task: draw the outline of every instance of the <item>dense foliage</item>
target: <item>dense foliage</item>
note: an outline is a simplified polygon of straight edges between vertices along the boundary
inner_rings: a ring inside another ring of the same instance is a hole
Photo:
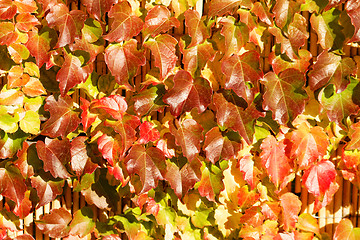
[[[48,236],[70,239],[257,239],[326,239],[313,215],[330,203],[339,187],[338,181],[344,178],[360,186],[360,124],[358,120],[360,105],[360,84],[356,62],[345,54],[345,49],[360,42],[360,0],[344,0],[213,0],[201,5],[195,0],[161,0],[140,2],[136,0],[87,0],[77,3],[65,3],[60,0],[0,0],[0,74],[7,80],[0,94],[0,191],[6,204],[0,212],[0,239],[6,239],[8,233],[21,230],[20,219],[60,197],[65,187],[81,193],[90,207],[84,207],[72,213],[64,208],[54,209],[36,222],[36,227]],[[295,176],[300,176],[302,186],[315,197],[314,212],[300,214],[302,202],[291,190]],[[342,220],[335,231],[334,239],[359,239],[360,230],[353,227],[350,220]],[[317,37],[319,54],[311,54],[310,33]],[[96,218],[95,209],[109,210],[108,218],[100,220]],[[28,234],[15,239],[33,239]]]

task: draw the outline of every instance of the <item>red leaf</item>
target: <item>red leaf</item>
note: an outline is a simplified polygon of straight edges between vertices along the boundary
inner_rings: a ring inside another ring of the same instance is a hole
[[[151,87],[142,89],[138,94],[133,96],[132,99],[134,102],[134,111],[136,112],[137,116],[143,116],[143,115],[152,113],[154,111],[162,112],[165,105],[164,105],[158,100],[162,99],[163,93],[163,85],[158,84],[158,85]]]
[[[50,27],[57,27],[60,33],[57,45],[56,47],[63,47],[69,44],[74,42],[75,39],[80,37],[81,35],[80,31],[84,24],[86,17],[85,13],[79,10],[74,10],[70,11],[66,5],[62,3],[59,3],[50,8],[50,12],[47,14],[46,19]]]
[[[146,121],[144,121],[139,127],[140,133],[140,137],[138,141],[139,144],[145,144],[149,142],[153,142],[159,139],[160,138],[160,134],[158,130],[156,129],[154,124],[150,122]]]
[[[52,180],[45,177],[44,178],[39,175],[31,177],[31,186],[36,189],[37,195],[39,199],[39,202],[38,202],[36,207],[39,208],[51,202],[56,199],[57,196],[62,194],[63,193],[63,189],[65,182],[64,180],[58,181]]]
[[[250,208],[246,209],[244,215],[241,216],[241,223],[244,223],[253,227],[257,227],[262,225],[263,224],[265,219],[262,213],[261,212],[261,208],[258,206],[253,206]]]
[[[323,160],[313,165],[305,171],[303,176],[302,179],[303,184],[304,184],[310,193],[314,194],[315,197],[319,197],[324,195],[326,191],[328,191],[329,190],[332,183],[335,182],[335,178],[337,174],[335,168],[334,164],[331,161],[327,160]]]
[[[94,214],[92,208],[88,207],[82,207],[82,208],[78,210],[73,214],[73,218],[70,225],[71,231],[70,230],[70,235],[76,235],[80,237],[84,237],[94,231],[95,227],[95,221],[93,220]]]
[[[88,0],[83,3],[86,7],[88,12],[94,16],[97,20],[102,21],[103,16],[106,14],[117,1],[115,0]]]
[[[83,130],[86,132],[87,130],[92,124],[96,119],[96,114],[94,114],[90,113],[89,109],[90,103],[89,101],[85,99],[80,97],[81,104],[80,107],[82,111],[81,116],[81,122],[83,126]]]
[[[71,147],[70,151],[71,155],[71,167],[73,171],[75,171],[77,176],[79,177],[84,174],[88,173],[89,174],[93,173],[98,166],[98,165],[92,162],[87,153],[87,150],[85,142],[87,138],[85,137],[79,136],[77,137],[71,141]]]
[[[36,58],[36,63],[39,68],[41,68],[43,64],[48,62],[50,59],[51,54],[50,53],[50,49],[51,49],[50,45],[51,39],[50,37],[51,33],[48,28],[43,28],[40,32],[40,34],[37,29],[38,28],[32,28],[32,30],[28,32],[29,39],[25,45],[28,49],[31,55]]]
[[[0,193],[1,195],[10,199],[16,203],[18,205],[20,205],[24,198],[25,197],[25,193],[27,188],[25,184],[24,179],[21,174],[18,168],[13,165],[8,165],[4,168],[0,168]]]
[[[205,25],[204,20],[205,19],[202,19],[197,11],[190,9],[189,9],[184,13],[185,19],[185,25],[186,25],[188,29],[188,33],[191,38],[191,42],[189,46],[187,47],[193,47],[204,42],[207,38],[209,38],[211,34],[210,29],[209,27]]]
[[[298,219],[298,215],[301,209],[302,202],[299,199],[295,194],[288,192],[289,193],[282,194],[280,197],[280,204],[282,208],[282,213],[285,231],[289,231],[295,228],[295,225]]]
[[[20,171],[23,177],[26,179],[33,176],[34,175],[34,171],[33,166],[28,163],[28,152],[29,144],[26,142],[24,142],[22,147],[17,153],[18,160],[15,160],[14,164]]]
[[[30,77],[28,81],[24,86],[22,89],[22,90],[27,96],[34,97],[47,94],[46,90],[39,79],[38,78]]]
[[[89,65],[95,61],[97,56],[104,51],[104,41],[105,40],[101,39],[97,42],[93,43],[88,42],[85,38],[84,33],[81,39],[75,39],[75,43],[70,45],[70,49],[73,53],[74,52],[77,50],[85,51],[86,52],[90,54],[89,59],[87,63],[85,64],[89,64]]]
[[[345,218],[343,219],[342,219],[336,227],[333,240],[354,240],[359,239],[360,235],[360,233],[359,228],[354,228],[352,223],[351,220]]]
[[[42,134],[50,137],[55,138],[59,136],[64,137],[76,129],[80,121],[76,112],[72,110],[73,104],[72,99],[68,96],[63,97],[59,96],[58,100],[55,100],[54,96],[50,95],[46,100],[46,103],[44,109],[50,112],[50,118],[44,123],[43,127]]]
[[[165,133],[159,141],[157,142],[156,147],[161,150],[164,154],[166,158],[170,158],[175,157],[175,140],[174,136],[169,133]]]
[[[222,72],[226,75],[225,88],[234,90],[237,95],[245,99],[249,104],[253,99],[253,92],[247,87],[247,82],[252,84],[256,86],[256,82],[262,78],[263,74],[260,68],[259,63],[259,59],[260,57],[258,53],[254,51],[250,51],[240,55],[233,55],[227,59],[222,62]]]
[[[134,36],[139,34],[143,27],[143,21],[139,17],[132,15],[132,10],[130,4],[126,1],[122,1],[112,6],[108,14],[109,18],[113,19],[110,30],[108,34],[104,36],[104,39],[113,42],[118,42],[127,41]]]
[[[250,191],[248,190],[248,186],[244,185],[246,186],[241,187],[237,195],[238,199],[238,206],[243,209],[246,209],[252,206],[259,200],[260,196],[260,194],[259,194],[254,191]]]
[[[52,209],[49,214],[44,215],[37,223],[36,221],[36,225],[42,232],[42,233],[54,238],[58,237],[59,238],[65,237],[69,234],[70,228],[68,225],[72,219],[71,215],[67,210],[63,208],[58,208],[60,209]]]
[[[17,12],[21,14],[22,13],[34,13],[38,8],[36,2],[33,0],[15,0],[14,3],[17,7]]]
[[[147,40],[144,44],[144,46],[150,49],[154,58],[156,68],[157,66],[160,70],[160,73],[161,79],[165,79],[167,75],[175,66],[178,58],[175,53],[175,45],[176,45],[178,41],[174,38],[171,36],[167,34],[163,34],[151,39]]]
[[[318,126],[310,128],[305,122],[298,126],[296,130],[286,135],[286,138],[291,141],[290,148],[290,157],[297,160],[299,165],[299,169],[305,169],[317,160],[322,158],[326,154],[329,143],[328,137],[322,128]]]
[[[129,81],[135,76],[139,73],[140,67],[141,66],[145,65],[146,61],[144,51],[137,50],[137,42],[134,38],[122,44],[112,44],[107,47],[105,51],[105,61],[109,69],[113,76],[115,76],[118,83],[121,84],[129,85]]]
[[[291,62],[287,59],[283,58],[283,55],[275,55],[275,52],[271,52],[269,56],[269,62],[271,63],[273,70],[277,75],[289,68],[293,68],[298,70],[303,73],[306,73],[310,64],[310,60],[312,59],[312,56],[310,52],[304,49],[301,49],[298,51],[299,59],[291,59]]]
[[[360,41],[360,25],[359,21],[360,17],[359,13],[360,7],[360,3],[356,0],[348,0],[345,5],[345,9],[350,18],[352,23],[355,28],[354,34],[350,40],[348,41],[351,42],[356,42]]]
[[[169,30],[173,27],[177,28],[180,26],[180,22],[174,17],[171,17],[171,12],[165,6],[159,5],[157,5],[151,9],[147,14],[145,18],[145,22],[143,30],[143,34],[145,38],[149,35],[151,35],[151,37],[154,37],[163,32],[163,33],[168,31]]]
[[[262,203],[261,207],[261,211],[264,215],[266,219],[267,218],[271,220],[278,221],[278,220],[280,213],[281,210],[278,202],[264,202],[266,203]]]
[[[249,185],[250,185],[251,189],[254,189],[258,180],[259,180],[256,175],[257,175],[258,170],[257,169],[254,165],[254,161],[252,159],[252,155],[248,154],[239,159],[239,169],[242,174],[243,174],[244,178]]]
[[[273,24],[272,21],[273,17],[271,12],[270,14],[270,10],[267,5],[263,2],[255,2],[251,11],[253,13],[257,16],[258,16],[260,20],[270,26]]]
[[[0,19],[3,20],[8,20],[12,19],[15,15],[17,11],[17,7],[12,0],[3,0],[0,4]]]
[[[15,42],[18,37],[18,35],[15,31],[15,27],[13,23],[9,22],[0,22],[0,45],[6,45],[8,46]]]
[[[175,123],[171,122],[169,123],[170,129],[171,134],[175,136],[176,145],[181,146],[183,154],[190,162],[194,160],[196,155],[200,152],[200,144],[202,141],[202,135],[203,129],[200,124],[198,124],[195,120],[191,119],[186,119],[181,122],[175,121]]]
[[[22,13],[16,16],[16,28],[24,32],[28,32],[29,31],[35,26],[40,24],[39,20],[33,15],[29,13]]]
[[[187,112],[192,110],[193,108],[197,108],[199,113],[201,113],[205,111],[207,107],[211,102],[212,89],[209,83],[206,79],[202,78],[197,78],[194,80],[188,71],[181,70],[178,71],[173,80],[174,84],[173,88],[162,98],[164,102],[170,105],[171,114],[175,116],[179,116],[183,111]]]
[[[281,124],[286,125],[290,121],[291,121],[304,111],[305,107],[305,101],[308,97],[304,89],[305,81],[304,74],[294,69],[287,69],[278,76],[272,72],[268,72],[264,77],[263,82],[266,88],[264,96],[263,108],[266,110],[271,110],[273,113],[273,118]]]
[[[67,170],[65,166],[70,160],[71,156],[70,155],[70,148],[71,146],[69,140],[66,138],[62,140],[56,139],[45,138],[45,143],[39,140],[36,144],[36,146],[39,158],[44,162],[44,171],[50,171],[53,177],[57,178],[58,177],[65,179],[71,176],[70,175]]]
[[[252,8],[252,1],[250,0],[211,0],[213,1],[209,2],[209,16],[213,16],[218,15],[216,16],[221,16],[228,13],[231,14],[238,8],[241,6],[242,7],[250,9]]]
[[[127,109],[127,104],[123,97],[119,95],[111,95],[108,97],[104,97],[100,99],[96,99],[92,101],[90,108],[93,109],[98,109],[105,110],[105,112],[109,114],[115,119],[120,120],[122,119],[124,114]]]
[[[299,12],[300,10],[300,6],[299,2],[295,1],[287,0],[277,0],[273,10],[275,18],[275,21],[276,25],[282,29],[286,28],[290,23],[294,17],[295,13]]]
[[[260,148],[262,149],[260,156],[262,163],[263,167],[266,169],[271,181],[272,181],[278,189],[280,184],[281,185],[280,189],[288,183],[285,181],[291,170],[290,161],[285,153],[285,146],[283,142],[277,142],[274,136],[270,135],[265,138],[261,144]]]
[[[215,196],[219,194],[224,188],[223,178],[223,174],[222,170],[215,165],[205,165],[203,162],[203,166],[201,168],[201,179],[199,183],[198,188],[199,193],[202,197],[206,197],[209,201],[215,201]]]
[[[126,167],[130,175],[135,173],[138,174],[143,185],[141,192],[139,194],[147,192],[151,189],[157,187],[158,180],[162,180],[166,169],[165,158],[162,152],[158,149],[153,147],[146,149],[141,145],[134,145],[131,149],[125,160]]]
[[[114,137],[103,134],[98,140],[98,148],[99,150],[102,154],[104,159],[106,159],[112,167],[117,162],[123,154],[124,152],[120,145],[121,141],[117,135],[114,139]]]
[[[144,209],[143,208],[146,204],[146,212],[155,216],[158,214],[160,208],[159,204],[157,204],[155,200],[147,195],[148,194],[141,194],[137,200],[137,204],[139,205],[140,209]]]

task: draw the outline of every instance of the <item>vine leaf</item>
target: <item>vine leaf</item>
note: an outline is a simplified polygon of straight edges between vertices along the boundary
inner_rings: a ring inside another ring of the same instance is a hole
[[[262,165],[266,170],[269,176],[271,181],[275,184],[276,187],[281,189],[286,186],[289,180],[288,177],[291,171],[290,160],[285,153],[285,146],[283,141],[277,142],[274,136],[270,135],[264,139],[260,147],[262,151],[260,155]]]
[[[13,23],[9,22],[0,22],[0,45],[5,45],[9,46],[17,40],[18,35],[15,31],[15,27]]]
[[[138,141],[139,144],[145,144],[149,142],[153,142],[157,141],[160,137],[160,135],[159,131],[155,128],[155,124],[151,123],[153,122],[144,121],[139,127],[140,133],[140,137]]]
[[[215,201],[215,196],[216,196],[224,189],[224,185],[222,180],[223,178],[223,174],[222,170],[215,165],[212,164],[208,166],[203,161],[203,165],[201,168],[201,179],[197,186],[198,186],[198,190],[200,194],[202,197],[206,197],[209,201]]]
[[[252,1],[250,0],[214,0],[209,3],[209,11],[208,15],[211,16],[220,16],[224,15],[228,13],[231,14],[240,7],[240,6],[249,9],[253,8],[252,7]]]
[[[4,167],[6,168],[0,168],[0,194],[12,200],[13,201],[18,205],[20,205],[23,200],[25,196],[26,188],[27,188],[25,184],[24,179],[21,174],[19,170],[16,166],[12,165],[8,165]]]
[[[73,218],[70,224],[70,235],[76,235],[80,237],[84,237],[90,233],[95,229],[95,223],[92,218],[93,218],[93,210],[89,207],[82,207],[82,208],[78,210],[74,213]]]
[[[49,214],[45,214],[40,220],[36,222],[36,226],[44,233],[42,234],[46,234],[53,238],[60,237],[60,238],[68,236],[70,229],[68,225],[72,219],[71,215],[67,210],[63,208],[58,208],[60,209],[52,209]]]
[[[143,35],[144,35],[146,39],[150,34],[153,38],[161,33],[165,33],[173,27],[177,28],[181,25],[180,24],[179,20],[174,17],[171,17],[171,12],[165,6],[159,5],[157,5],[151,9],[147,14],[145,18],[145,23],[143,29]]]
[[[309,51],[304,49],[300,49],[298,52],[299,58],[297,59],[291,59],[290,62],[288,58],[287,60],[283,54],[277,55],[276,56],[275,52],[271,52],[269,56],[269,62],[271,63],[274,73],[278,75],[279,74],[289,68],[293,68],[298,70],[303,73],[307,71],[310,64],[310,60],[312,59],[312,55]]]
[[[134,145],[130,150],[124,161],[129,174],[133,174],[135,173],[139,175],[141,182],[143,186],[140,194],[147,192],[151,189],[156,188],[157,184],[158,184],[158,180],[163,180],[166,170],[165,157],[161,150],[157,149],[159,148],[151,147],[145,150],[145,147],[141,145]]]
[[[77,137],[71,141],[71,146],[70,150],[71,156],[71,167],[73,171],[75,171],[77,176],[79,177],[84,174],[88,173],[89,174],[93,173],[98,166],[97,164],[93,163],[87,153],[86,140],[87,138],[84,136],[79,136]]]
[[[74,10],[70,11],[66,5],[62,3],[58,3],[50,8],[50,12],[46,15],[46,19],[48,23],[50,28],[57,27],[60,33],[58,41],[56,47],[63,47],[69,44],[74,42],[75,39],[81,37],[81,30],[84,24],[86,17],[85,13],[79,10]]]
[[[295,69],[287,69],[279,74],[279,77],[273,72],[267,73],[262,81],[264,84],[266,89],[264,95],[263,109],[267,110],[271,110],[273,113],[273,118],[281,124],[286,125],[290,121],[291,121],[304,111],[305,107],[305,101],[308,97],[304,89],[305,81],[304,74]]]
[[[250,154],[246,154],[240,158],[238,162],[240,172],[244,175],[243,176],[244,180],[250,185],[251,189],[254,189],[256,185],[259,180],[257,176],[257,175],[260,171],[254,166],[254,162],[252,159],[252,155]]]
[[[127,41],[134,36],[138,35],[142,29],[144,24],[142,20],[138,17],[132,14],[132,10],[130,4],[126,1],[122,1],[112,6],[108,14],[109,18],[113,19],[110,30],[108,34],[104,36],[104,39],[113,42],[118,42]]]
[[[39,201],[37,204],[36,208],[39,208],[51,202],[56,199],[57,196],[62,194],[63,193],[63,189],[65,182],[64,180],[54,180],[50,178],[49,179],[46,175],[42,176],[38,175],[39,176],[35,176],[31,177],[31,186],[36,189],[37,195],[39,199]]]
[[[191,38],[191,42],[189,46],[188,45],[189,48],[193,47],[202,43],[208,38],[210,37],[210,29],[209,27],[205,25],[204,21],[200,17],[199,13],[197,11],[190,9],[189,9],[184,13],[185,19],[185,25],[187,26],[189,33],[188,33]]]
[[[175,136],[176,145],[181,146],[183,154],[190,162],[194,160],[196,155],[200,152],[200,144],[202,141],[202,135],[203,129],[200,124],[199,124],[193,119],[186,119],[181,122],[174,120],[176,122],[169,122],[169,126],[171,134]]]
[[[104,159],[108,161],[111,166],[114,166],[117,161],[118,163],[118,161],[123,154],[124,150],[123,150],[121,145],[121,140],[119,136],[112,137],[105,134],[103,134],[98,140],[97,145],[98,143],[98,149],[102,155]]]
[[[102,21],[103,16],[105,15],[117,1],[115,0],[89,0],[91,1],[86,1],[83,3],[86,7],[88,12],[94,16],[97,20]]]
[[[3,0],[1,4],[0,15],[0,19],[3,20],[8,20],[12,19],[15,15],[17,11],[17,7],[14,3],[14,1],[10,0]]]
[[[286,0],[279,0],[278,2],[277,0],[273,10],[274,14],[275,20],[276,25],[287,32],[288,26],[292,21],[296,13],[300,11],[300,3],[296,1]]]
[[[50,118],[44,123],[42,133],[43,135],[55,138],[59,136],[64,137],[75,130],[79,124],[80,120],[77,113],[72,110],[73,104],[72,100],[69,96],[61,97],[60,95],[57,101],[52,94],[46,99],[46,103],[44,109],[50,112]]]
[[[115,119],[119,120],[123,120],[122,119],[126,111],[128,106],[127,103],[123,97],[119,95],[111,95],[108,97],[104,97],[100,99],[94,99],[91,103],[90,107],[91,111],[97,110],[100,114],[104,115],[105,114],[100,111],[103,111],[108,114]]]
[[[353,36],[352,37],[349,41],[350,42],[356,42],[360,41],[360,30],[359,15],[360,5],[358,1],[354,0],[350,0],[345,3],[345,9],[347,12],[347,13],[351,19],[352,25],[355,27],[355,31]]]
[[[295,194],[288,192],[289,193],[282,194],[280,197],[280,204],[282,209],[282,213],[285,231],[289,231],[295,228],[295,225],[298,220],[298,215],[301,209],[302,202],[300,200]]]
[[[111,44],[106,48],[105,53],[105,61],[112,75],[116,77],[116,81],[120,84],[129,85],[129,81],[138,74],[140,67],[146,64],[146,59],[143,51],[137,50],[137,42],[134,38],[122,44]]]
[[[336,240],[354,240],[359,238],[360,236],[360,228],[354,228],[352,223],[351,220],[345,218],[340,221],[335,230],[334,237],[333,239]]]
[[[179,116],[183,111],[187,112],[192,110],[193,108],[197,108],[199,113],[201,113],[205,111],[207,107],[211,102],[212,89],[209,82],[203,78],[199,78],[193,79],[189,72],[183,70],[179,70],[173,78],[174,84],[173,88],[162,98],[164,102],[170,105],[171,114],[175,116]]]
[[[49,28],[45,27],[38,32],[37,28],[32,28],[32,30],[28,32],[29,39],[25,45],[28,49],[31,55],[36,59],[36,63],[39,68],[41,68],[43,64],[48,62],[50,59],[51,54],[50,51],[51,47],[50,45],[52,40],[51,36],[52,32]]]
[[[16,16],[16,22],[15,27],[21,31],[25,32],[29,32],[35,26],[40,24],[39,20],[33,15],[29,13],[21,13]]]
[[[312,70],[308,74],[309,78],[309,82],[310,88],[314,91],[330,83],[334,84],[336,88],[336,92],[339,93],[346,89],[346,88],[349,83],[348,79],[349,75],[354,74],[356,70],[355,63],[351,58],[347,57],[342,59],[341,56],[336,55],[325,50],[317,57],[316,63],[312,66]]]

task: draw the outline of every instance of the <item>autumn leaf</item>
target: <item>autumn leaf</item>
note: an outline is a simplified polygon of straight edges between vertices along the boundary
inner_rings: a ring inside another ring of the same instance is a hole
[[[10,199],[16,203],[18,206],[22,202],[25,196],[25,193],[27,188],[25,184],[24,179],[21,174],[19,170],[16,166],[8,164],[4,167],[0,168],[0,193],[1,195]]]
[[[158,85],[147,88],[142,89],[138,94],[134,95],[133,95],[132,99],[134,102],[133,106],[136,114],[138,115],[136,116],[142,116],[146,114],[150,114],[152,112],[157,111],[162,112],[163,109],[165,105],[162,100],[163,95],[165,91],[164,86],[159,84]]]
[[[36,207],[39,208],[55,200],[57,196],[61,195],[63,193],[63,189],[65,182],[64,180],[57,180],[50,178],[44,174],[44,176],[39,176],[41,175],[31,177],[31,186],[35,189],[39,200]]]
[[[6,45],[8,46],[15,42],[18,36],[16,32],[15,31],[15,27],[13,23],[9,22],[0,22],[0,45]]]
[[[173,79],[174,85],[172,89],[163,97],[163,101],[170,105],[170,109],[173,116],[179,116],[183,111],[187,112],[192,110],[193,108],[197,108],[199,113],[201,113],[205,111],[207,107],[211,102],[212,89],[208,81],[203,78],[199,78],[193,79],[189,72],[183,70],[179,70],[176,74]]]
[[[352,223],[350,219],[345,218],[343,219],[342,219],[336,227],[333,240],[354,240],[359,238],[360,236],[360,229],[358,228],[354,228]]]
[[[88,173],[89,174],[93,173],[98,166],[97,164],[93,163],[87,153],[86,140],[87,138],[83,136],[79,136],[77,137],[71,141],[71,146],[70,150],[71,156],[71,167],[73,171],[75,171],[77,176],[79,177],[84,174]]]
[[[36,28],[32,28],[32,30],[28,32],[29,39],[25,45],[28,49],[31,55],[36,58],[36,63],[39,68],[41,68],[43,64],[48,62],[50,59],[51,54],[50,53],[51,46],[51,42],[53,38],[53,32],[50,28],[46,27],[45,27],[40,30],[40,33]]]
[[[103,134],[98,140],[97,145],[98,143],[98,148],[100,152],[103,156],[103,158],[107,160],[111,166],[114,166],[117,161],[119,161],[120,157],[122,157],[124,151],[122,148],[121,143],[121,139],[117,136],[114,137]]]
[[[288,26],[293,20],[294,17],[296,13],[300,11],[300,5],[297,1],[287,0],[277,0],[273,10],[276,24],[279,28],[284,29],[287,33]]]
[[[65,237],[69,234],[70,228],[68,225],[72,219],[72,217],[70,213],[64,208],[60,208],[58,209],[52,209],[49,214],[44,215],[40,220],[36,222],[36,226],[42,231],[42,233],[54,238],[57,237]]]
[[[239,157],[238,165],[240,171],[243,175],[244,180],[250,185],[251,189],[255,189],[254,188],[259,180],[257,176],[257,175],[259,171],[254,165],[255,164],[253,160],[252,159],[252,155],[248,154],[244,156],[243,155],[240,159]]]
[[[308,97],[306,93],[303,88],[305,84],[304,74],[294,69],[287,69],[279,74],[279,76],[272,72],[267,73],[264,77],[262,81],[264,84],[266,89],[264,95],[263,109],[267,110],[271,110],[273,113],[273,118],[281,124],[286,125],[290,121],[291,121],[304,111],[305,105],[305,101]]]
[[[158,130],[156,129],[154,124],[152,122],[144,121],[139,127],[140,133],[140,137],[138,141],[139,144],[145,144],[149,142],[153,142],[159,139],[160,138],[160,134]]]
[[[282,213],[285,231],[290,231],[295,228],[295,225],[298,220],[298,215],[301,209],[302,202],[300,200],[295,194],[288,192],[290,193],[285,193],[280,196],[280,204],[282,208]]]
[[[3,20],[8,20],[12,19],[15,15],[17,11],[17,7],[14,3],[14,1],[10,0],[5,0],[1,2],[0,15],[0,19]]]
[[[33,15],[29,13],[21,13],[16,16],[16,22],[15,27],[21,31],[25,32],[29,32],[35,26],[40,24],[39,20]]]
[[[260,20],[270,26],[272,25],[273,14],[270,11],[269,7],[263,2],[255,2],[251,10],[255,15],[259,17]]]
[[[124,114],[127,109],[127,103],[123,97],[119,95],[109,95],[111,96],[100,98],[102,99],[96,99],[92,101],[90,106],[91,110],[103,110],[107,113],[111,115],[114,119],[120,120],[122,119]]]
[[[130,150],[126,158],[124,159],[126,167],[130,175],[135,173],[139,175],[142,184],[142,188],[139,194],[147,192],[151,189],[156,187],[158,183],[158,180],[163,180],[166,168],[165,159],[164,155],[159,149],[152,147],[146,149],[141,145],[134,145]]]
[[[205,19],[201,18],[198,12],[194,10],[189,9],[184,13],[185,21],[185,25],[186,25],[188,29],[188,33],[191,38],[191,42],[189,46],[188,47],[190,48],[202,43],[208,38],[210,37],[210,29],[209,27],[205,25],[204,20]]]
[[[95,223],[93,219],[94,213],[93,215],[93,210],[89,207],[82,207],[82,208],[78,210],[73,214],[73,218],[70,224],[70,235],[77,235],[81,237],[84,237],[90,233],[95,229]]]
[[[356,42],[360,41],[360,32],[359,17],[359,13],[360,5],[358,1],[354,0],[350,0],[345,3],[345,9],[351,20],[352,25],[355,27],[354,35],[352,37],[349,41],[350,42]]]
[[[246,8],[251,9],[252,5],[252,1],[250,0],[214,0],[209,3],[209,11],[208,15],[213,16],[218,15],[216,16],[221,16],[228,13],[232,14],[237,8],[242,7]]]
[[[17,7],[17,12],[21,14],[22,13],[31,13],[35,12],[38,8],[36,2],[33,0],[15,0],[14,3]]]
[[[303,49],[298,50],[299,59],[288,59],[286,55],[284,57],[284,54],[276,55],[275,52],[271,52],[269,56],[269,62],[271,63],[274,73],[278,75],[279,74],[289,68],[293,68],[298,70],[303,73],[306,73],[310,64],[310,61],[312,57],[311,53],[307,50]]]
[[[86,7],[87,11],[94,16],[97,20],[102,21],[104,16],[111,8],[117,1],[115,0],[101,0],[99,1],[93,0],[89,1],[86,1],[83,3]]]
[[[44,124],[42,128],[42,134],[53,138],[60,136],[64,137],[75,130],[80,122],[80,120],[77,113],[72,110],[73,104],[72,100],[69,96],[61,97],[60,95],[57,101],[52,94],[46,99],[46,103],[44,109],[50,112],[50,117]]]
[[[224,189],[224,185],[222,180],[223,178],[222,170],[215,165],[211,164],[206,164],[204,162],[201,168],[201,179],[199,183],[197,184],[200,195],[207,198],[210,201],[215,201],[215,197]]]
[[[255,191],[249,191],[248,186],[244,185],[246,186],[241,187],[238,193],[238,206],[243,209],[245,209],[249,208],[255,204],[259,199],[260,198],[260,194]]]

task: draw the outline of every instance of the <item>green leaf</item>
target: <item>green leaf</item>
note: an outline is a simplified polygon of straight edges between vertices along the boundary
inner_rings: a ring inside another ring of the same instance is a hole
[[[0,105],[0,129],[4,130],[7,133],[12,133],[16,132],[18,128],[19,116],[20,115],[16,114],[13,116],[8,113],[7,109],[4,105]]]
[[[34,111],[30,110],[28,111],[26,111],[25,114],[24,118],[20,120],[20,128],[26,133],[34,134],[38,134],[40,130],[40,118],[38,113]]]

